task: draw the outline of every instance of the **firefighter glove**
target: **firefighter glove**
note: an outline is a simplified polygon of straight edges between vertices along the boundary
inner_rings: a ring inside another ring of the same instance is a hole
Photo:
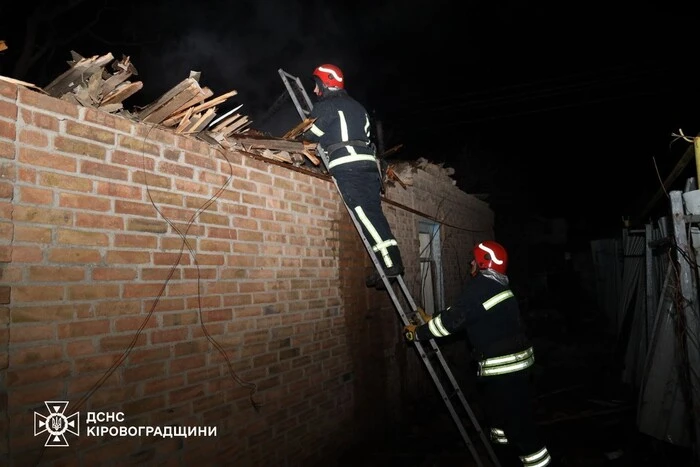
[[[432,316],[426,313],[424,309],[421,307],[417,307],[417,309],[416,311],[420,316],[424,323],[425,323],[429,322],[432,318]]]
[[[417,325],[413,324],[409,324],[404,327],[404,336],[406,340],[411,342],[415,340],[416,340],[416,331]]]

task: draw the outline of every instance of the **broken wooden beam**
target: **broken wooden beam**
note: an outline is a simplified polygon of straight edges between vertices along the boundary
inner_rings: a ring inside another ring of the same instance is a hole
[[[229,137],[239,143],[255,148],[265,148],[273,150],[296,152],[302,152],[305,147],[303,142],[299,141],[293,141],[275,138],[256,138],[249,136],[243,136],[233,135]]]
[[[143,87],[143,83],[140,81],[131,83],[127,82],[122,84],[104,97],[100,103],[99,108],[101,109],[108,105],[123,102],[127,98],[139,91]]]
[[[85,80],[111,62],[114,58],[111,53],[100,56],[95,56],[78,60],[71,68],[59,76],[46,86],[44,87],[44,91],[50,95],[59,98],[65,94],[71,92],[77,85],[85,84]]]
[[[177,109],[201,92],[201,89],[198,82],[192,78],[187,78],[176,85],[154,102],[139,113],[140,120],[144,122],[157,123],[161,123]]]

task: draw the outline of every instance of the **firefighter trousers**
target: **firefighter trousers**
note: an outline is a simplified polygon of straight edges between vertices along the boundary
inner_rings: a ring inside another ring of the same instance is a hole
[[[375,252],[378,259],[384,268],[403,272],[403,263],[397,243],[381,207],[381,183],[380,176],[375,163],[368,164],[362,163],[345,164],[336,168],[332,172],[344,201],[353,212],[362,227],[364,235]]]
[[[540,439],[534,417],[532,403],[533,394],[529,369],[506,374],[480,377],[478,385],[480,391],[493,445],[501,447],[495,449],[498,454],[505,453],[500,457],[511,456],[504,459],[504,466],[531,465],[519,459],[519,456],[531,456],[545,449],[545,445]],[[542,465],[552,465],[546,463]]]

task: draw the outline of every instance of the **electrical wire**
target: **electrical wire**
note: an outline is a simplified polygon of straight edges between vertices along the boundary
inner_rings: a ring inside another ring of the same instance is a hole
[[[258,413],[263,404],[255,400],[254,396],[257,391],[257,384],[243,380],[235,371],[231,362],[225,350],[214,338],[207,329],[202,314],[201,289],[201,275],[195,252],[187,240],[187,233],[201,213],[214,203],[223,193],[233,178],[233,167],[230,160],[224,151],[217,147],[217,151],[221,154],[228,164],[230,173],[223,185],[201,206],[195,211],[187,222],[184,232],[180,231],[174,223],[162,212],[153,199],[147,179],[147,171],[145,161],[145,148],[142,153],[144,182],[149,199],[156,210],[166,222],[183,240],[177,259],[171,268],[161,288],[144,319],[125,350],[121,354],[103,374],[77,402],[74,406],[75,412],[79,410],[127,359],[154,312],[169,282],[180,263],[186,247],[192,257],[197,270],[197,294],[199,323],[207,339],[220,353],[225,359],[231,376],[236,383],[249,390],[249,400],[254,410]],[[36,464],[40,463],[46,448],[44,445]],[[144,137],[144,144],[155,125],[152,125]]]

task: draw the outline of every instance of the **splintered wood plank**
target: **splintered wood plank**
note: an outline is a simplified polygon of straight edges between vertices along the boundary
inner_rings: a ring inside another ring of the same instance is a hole
[[[182,118],[179,124],[176,129],[176,133],[180,133],[186,129],[190,124],[191,123],[190,119],[192,116],[192,108],[190,108]]]
[[[102,77],[103,69],[99,69],[94,72],[93,73],[88,80],[87,87],[88,94],[91,100],[93,105],[98,104],[100,100],[100,96],[102,92],[102,87],[103,81]]]
[[[208,124],[213,120],[216,115],[216,108],[212,108],[207,110],[200,118],[192,123],[184,132],[186,134],[196,133],[205,129]]]
[[[189,101],[187,102],[178,109],[177,109],[172,113],[175,115],[187,110],[188,108],[199,104],[213,95],[213,91],[208,87],[204,87],[199,94]]]
[[[241,114],[236,113],[222,121],[210,130],[213,132],[218,132],[227,126],[231,124],[237,120],[243,117]]]
[[[134,74],[127,70],[122,70],[112,75],[107,79],[106,79],[103,85],[103,95],[107,95],[117,88],[120,84],[124,82]]]
[[[308,118],[301,122],[283,136],[283,139],[293,139],[300,135],[309,129],[315,121],[315,118],[311,119]]]
[[[316,143],[310,143],[302,142],[303,146],[303,150],[302,153],[316,166],[320,165],[320,160],[315,154],[316,147]]]
[[[90,58],[84,58],[78,61],[73,67],[62,74],[55,79],[48,85],[43,90],[53,97],[59,97],[68,92],[70,92],[78,85],[82,84],[86,77],[110,63],[114,58],[111,53],[100,56],[94,56]]]
[[[142,89],[143,85],[144,84],[140,81],[137,82],[129,83],[130,82],[124,83],[105,97],[100,104],[100,109],[104,106],[122,102],[129,97],[137,92]]]
[[[383,152],[379,157],[381,158],[385,158],[399,151],[403,146],[403,144],[399,144]]]
[[[90,97],[88,89],[82,86],[77,86],[72,93],[66,93],[69,94],[74,94],[76,99],[82,106],[89,107],[95,107],[94,103]]]
[[[194,107],[194,112],[200,112],[206,110],[219,104],[223,102],[230,97],[237,95],[237,91],[234,90],[219,96],[211,100],[198,105]],[[168,120],[171,118],[177,119],[181,115],[177,114],[173,114]]]
[[[138,113],[143,118],[144,118],[163,106],[180,93],[192,85],[196,81],[190,78],[187,78],[176,85],[165,93],[155,101],[147,106]]]
[[[4,76],[0,75],[0,80],[8,82],[14,84],[23,86],[34,90],[44,94],[47,94],[43,89],[31,83]]]
[[[244,117],[227,127],[221,130],[221,133],[225,136],[229,136],[234,132],[241,129],[250,123],[248,120],[248,117]]]
[[[109,113],[113,113],[123,108],[123,104],[120,102],[111,104],[103,105],[102,105],[98,108],[102,111]]]
[[[139,115],[143,122],[160,123],[164,120],[175,110],[198,94],[201,89],[198,82],[194,79],[188,78],[177,85],[160,98],[153,104],[142,111]]]
[[[303,142],[272,138],[261,138],[245,137],[236,135],[232,135],[231,139],[246,145],[256,148],[268,148],[273,150],[295,152],[299,152],[305,149]]]

